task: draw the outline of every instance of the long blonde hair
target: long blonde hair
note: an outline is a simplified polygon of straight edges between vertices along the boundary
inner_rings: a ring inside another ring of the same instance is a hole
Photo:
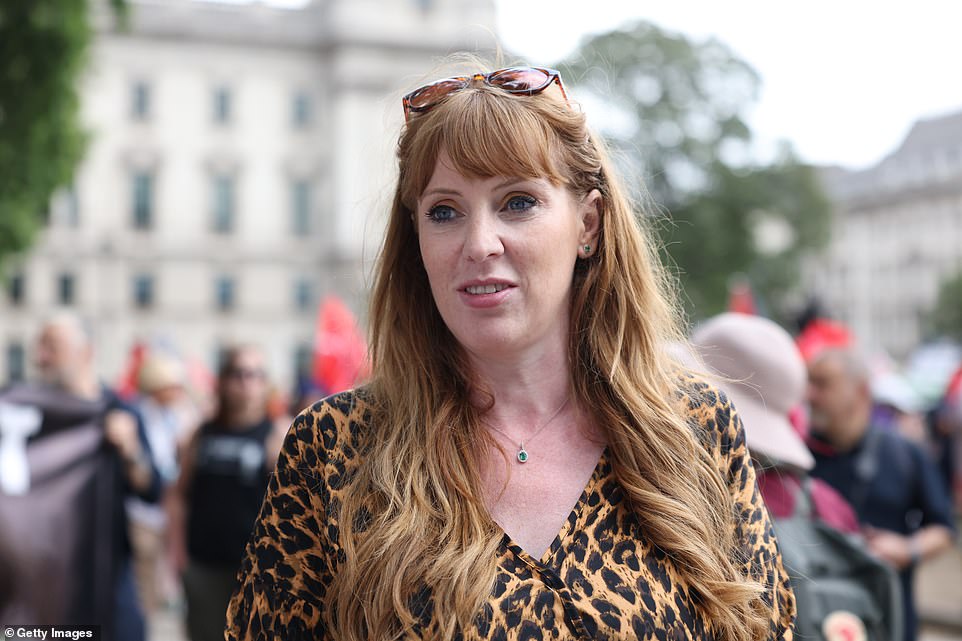
[[[582,196],[597,188],[603,196],[600,238],[590,259],[580,260],[573,275],[569,354],[576,397],[583,406],[592,408],[608,439],[611,465],[651,543],[672,558],[698,604],[722,638],[743,641],[759,637],[768,625],[760,604],[761,586],[743,577],[733,536],[734,502],[713,458],[678,408],[679,372],[663,347],[683,338],[668,283],[599,142],[588,131],[583,114],[548,93],[526,97],[479,85],[453,94],[431,110],[412,119],[403,132],[398,145],[399,178],[373,288],[370,311],[372,378],[367,395],[373,405],[363,457],[339,510],[343,556],[334,582],[329,622],[339,640],[394,639],[409,635],[447,639],[471,624],[492,590],[501,535],[482,499],[477,451],[490,444],[470,399],[478,390],[464,355],[436,308],[421,260],[413,216],[416,201],[432,176],[439,153],[444,149],[459,172],[470,177],[544,177]],[[430,592],[431,626],[423,630],[418,622]]]

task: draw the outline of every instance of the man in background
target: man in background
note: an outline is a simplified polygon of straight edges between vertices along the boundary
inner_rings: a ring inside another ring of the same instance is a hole
[[[816,462],[811,474],[829,483],[845,497],[855,510],[871,552],[893,566],[900,573],[905,607],[905,640],[914,641],[918,632],[912,586],[913,570],[922,561],[933,557],[950,547],[954,534],[953,515],[947,492],[931,460],[921,448],[895,432],[872,428],[872,398],[867,367],[852,347],[830,347],[812,355],[808,364],[808,398],[811,414],[809,445]]]
[[[94,364],[94,348],[90,329],[74,314],[63,311],[42,324],[35,347],[34,360],[38,381],[0,391],[0,402],[29,410],[39,418],[35,431],[23,446],[28,482],[16,494],[0,497],[4,514],[19,516],[17,524],[5,524],[12,532],[6,542],[16,552],[18,577],[24,579],[13,611],[24,616],[35,612],[46,623],[101,624],[105,639],[144,641],[145,631],[131,570],[124,497],[133,494],[150,501],[158,500],[160,480],[152,461],[141,419],[98,380]]]

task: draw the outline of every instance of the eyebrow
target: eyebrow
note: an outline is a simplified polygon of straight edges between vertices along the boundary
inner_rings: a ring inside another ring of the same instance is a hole
[[[442,188],[438,188],[430,189],[423,192],[420,198],[422,199],[431,195],[442,195],[463,196],[458,190]],[[536,179],[516,178],[508,178],[494,186],[494,189],[502,189],[521,183],[532,182]]]
[[[456,190],[440,188],[436,188],[427,190],[421,194],[420,199],[433,195],[445,195],[462,196],[461,192]]]

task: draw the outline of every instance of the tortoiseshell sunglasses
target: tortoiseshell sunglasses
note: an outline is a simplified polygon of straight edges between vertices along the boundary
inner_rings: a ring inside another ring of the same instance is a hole
[[[427,112],[450,94],[465,89],[475,82],[480,81],[509,93],[525,95],[535,95],[546,89],[555,81],[567,102],[567,96],[558,71],[552,69],[531,67],[512,67],[485,73],[479,73],[469,76],[459,76],[436,81],[415,90],[403,97],[402,102],[406,121],[410,120],[412,114]]]

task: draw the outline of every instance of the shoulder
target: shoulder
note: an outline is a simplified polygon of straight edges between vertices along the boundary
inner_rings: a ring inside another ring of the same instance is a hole
[[[288,438],[296,443],[298,449],[309,452],[323,459],[340,456],[354,457],[368,428],[371,418],[371,403],[369,394],[366,389],[360,388],[329,396],[314,403],[302,411],[294,418]]]
[[[139,405],[125,399],[111,389],[104,387],[102,393],[102,399],[106,406],[107,411],[121,411],[126,412],[141,420],[143,415]]]
[[[690,372],[686,372],[678,376],[676,396],[677,411],[693,430],[698,438],[708,447],[720,449],[722,454],[727,455],[735,448],[738,440],[744,440],[741,424],[734,406],[723,390],[715,386],[702,377]]]
[[[888,450],[899,451],[909,453],[914,457],[926,457],[927,455],[923,447],[919,444],[893,429],[883,429],[872,427],[882,446]]]
[[[142,440],[146,440],[146,425],[144,414],[139,406],[121,397],[114,391],[104,386],[102,393],[102,398],[105,405],[105,411],[107,416],[127,416],[134,421],[139,432]]]
[[[869,428],[875,433],[871,436],[878,440],[878,455],[883,465],[892,466],[892,468],[903,476],[914,477],[918,475],[920,469],[932,465],[928,452],[919,444],[895,431],[875,428]]]

